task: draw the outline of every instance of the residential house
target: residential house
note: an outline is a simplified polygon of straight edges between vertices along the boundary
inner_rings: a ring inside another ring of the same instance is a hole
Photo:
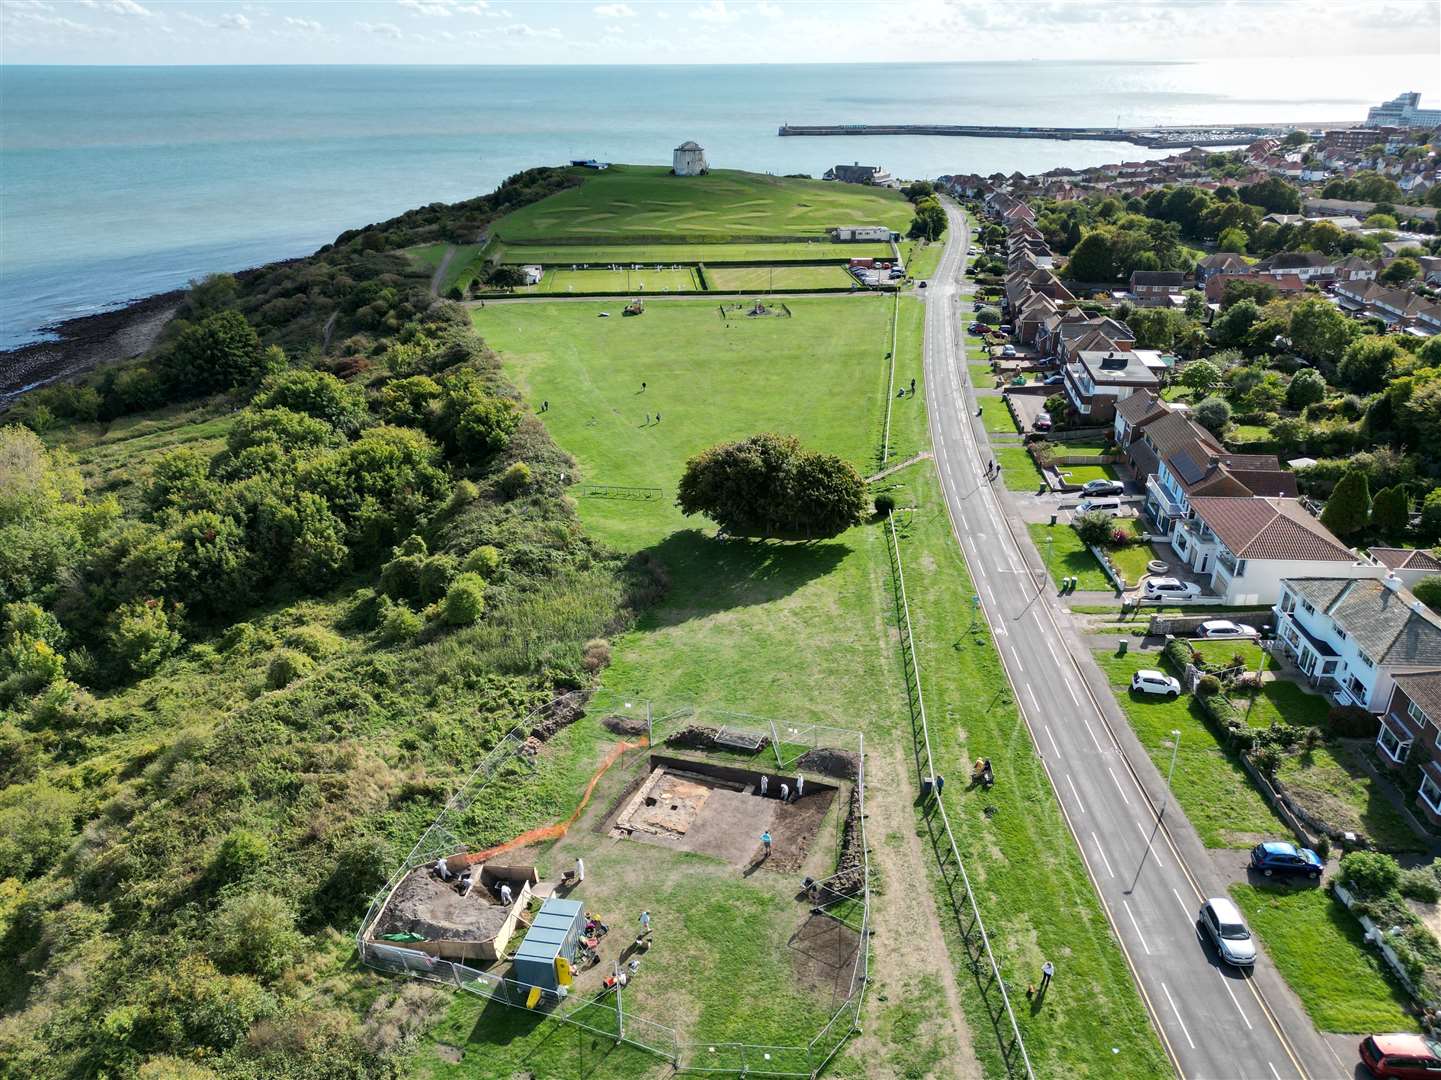
[[[1169,414],[1170,409],[1156,394],[1148,390],[1141,390],[1130,395],[1116,406],[1114,421],[1114,443],[1122,452],[1129,447],[1133,439],[1145,425]]]
[[[1012,314],[1012,325],[1018,341],[1025,344],[1033,344],[1042,325],[1047,318],[1057,314],[1059,309],[1057,303],[1043,293],[1031,293],[1018,310]]]
[[[1195,269],[1197,285],[1203,286],[1211,278],[1218,275],[1247,273],[1249,266],[1242,255],[1237,253],[1216,252],[1198,261]]]
[[[1064,391],[1071,405],[1082,417],[1098,424],[1113,421],[1116,405],[1137,390],[1157,390],[1160,384],[1159,376],[1138,356],[1129,350],[1108,349],[1104,350],[1080,350],[1064,368]]]
[[[1144,307],[1168,306],[1172,296],[1179,296],[1186,286],[1186,275],[1179,271],[1149,271],[1137,270],[1132,272],[1130,279],[1130,291],[1135,297],[1136,305]]]
[[[894,178],[883,168],[877,165],[862,166],[857,162],[850,165],[838,164],[827,170],[823,176],[823,180],[878,186],[889,186],[894,183]]]
[[[1420,778],[1416,793],[1415,803],[1433,824],[1441,825],[1441,727],[1441,670],[1421,670],[1393,674],[1391,695],[1379,718],[1381,722],[1376,741],[1379,759],[1393,770],[1410,761],[1419,767]]]
[[[1377,262],[1352,254],[1341,259],[1336,265],[1336,275],[1339,282],[1373,280],[1378,272]]]
[[[1282,276],[1293,275],[1301,278],[1303,282],[1319,281],[1336,277],[1337,257],[1315,252],[1283,252],[1262,260],[1252,266],[1251,272],[1268,276]]]
[[[1221,274],[1215,275],[1206,281],[1204,291],[1208,303],[1219,303],[1223,301],[1227,285],[1232,282],[1241,282],[1266,285],[1277,290],[1282,296],[1305,291],[1305,282],[1296,274],[1263,274],[1249,273]]]
[[[1082,312],[1065,312],[1052,331],[1048,320],[1037,334],[1037,347],[1046,355],[1053,355],[1063,364],[1073,362],[1081,350],[1129,350],[1135,346],[1135,333],[1125,324],[1109,317],[1085,317]]]
[[[1195,574],[1208,575],[1210,588],[1225,604],[1250,605],[1278,602],[1284,578],[1310,574],[1349,577],[1371,577],[1377,569],[1349,549],[1304,508],[1298,499],[1247,495],[1207,496],[1190,496],[1190,515],[1180,520],[1171,537],[1171,546]]]
[[[1385,567],[1387,572],[1398,577],[1407,588],[1413,588],[1420,580],[1441,573],[1441,561],[1425,549],[1409,549],[1372,546],[1368,552],[1369,557],[1379,565]]]
[[[1286,577],[1276,606],[1277,635],[1282,650],[1314,686],[1332,695],[1342,705],[1354,705],[1378,714],[1391,702],[1396,676],[1441,669],[1441,620],[1409,592],[1397,577],[1378,579],[1373,565],[1367,577],[1334,574]]]

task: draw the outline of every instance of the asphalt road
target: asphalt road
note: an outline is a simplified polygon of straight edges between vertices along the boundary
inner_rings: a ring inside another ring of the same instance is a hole
[[[1262,954],[1253,973],[1243,974],[1223,966],[1198,936],[1196,918],[1204,897],[1226,895],[1226,888],[1191,826],[1175,803],[1165,806],[1165,784],[1121,713],[1087,647],[1071,628],[1023,525],[1010,519],[1005,492],[983,478],[991,458],[965,365],[960,285],[969,233],[960,209],[948,203],[949,239],[940,267],[926,291],[925,366],[934,454],[955,533],[964,551],[986,616],[1018,702],[1084,860],[1177,1073],[1189,1080],[1284,1080],[1352,1076],[1353,1066],[1340,1060],[1318,1033],[1267,957]],[[1066,978],[1062,965],[1055,976],[1058,989]]]

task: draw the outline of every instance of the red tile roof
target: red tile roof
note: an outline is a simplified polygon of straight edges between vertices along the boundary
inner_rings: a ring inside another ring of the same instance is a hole
[[[1281,498],[1209,497],[1201,496],[1190,499],[1192,510],[1238,558],[1350,562],[1356,561],[1358,557],[1317,520],[1305,511],[1297,500]]]

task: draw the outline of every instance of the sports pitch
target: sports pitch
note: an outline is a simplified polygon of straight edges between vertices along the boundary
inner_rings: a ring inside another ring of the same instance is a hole
[[[859,287],[859,282],[841,265],[807,266],[772,265],[768,266],[707,266],[705,271],[711,290],[718,291],[762,292],[775,289],[829,289]]]
[[[539,285],[518,289],[520,293],[564,294],[569,293],[651,294],[701,292],[701,287],[694,269],[686,267],[679,269],[592,269],[580,270],[560,269],[547,270]]]

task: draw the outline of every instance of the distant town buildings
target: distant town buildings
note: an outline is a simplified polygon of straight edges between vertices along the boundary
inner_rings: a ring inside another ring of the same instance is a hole
[[[1371,108],[1368,112],[1367,119],[1368,126],[1379,126],[1388,125],[1407,128],[1429,128],[1441,125],[1441,109],[1419,109],[1420,92],[1408,92],[1400,94],[1392,100]]]
[[[678,176],[694,176],[706,174],[709,169],[703,148],[693,140],[687,140],[673,150],[673,173]]]
[[[828,169],[823,176],[824,180],[879,186],[895,186],[896,182],[890,173],[878,165],[863,166],[856,162],[850,165],[838,164]]]

